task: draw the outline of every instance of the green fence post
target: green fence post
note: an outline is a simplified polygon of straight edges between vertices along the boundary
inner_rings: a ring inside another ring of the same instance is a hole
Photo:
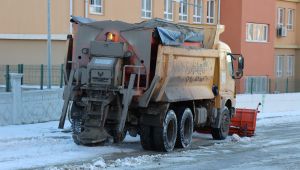
[[[288,80],[289,81],[287,77],[286,82],[286,93],[288,93],[288,88],[289,90],[288,86],[289,84]]]
[[[23,64],[18,64],[18,72],[19,74],[23,74]],[[23,85],[23,76],[21,79],[21,85]]]
[[[6,65],[6,76],[5,74],[6,82],[6,92],[9,92],[10,90],[10,80],[9,69],[9,65]]]
[[[63,86],[63,70],[64,64],[61,64],[61,69],[60,74],[61,72],[60,77],[60,88],[64,87]]]
[[[22,63],[20,66],[20,73],[23,74],[24,72],[24,65]],[[23,85],[23,80],[24,74],[21,79],[21,85]]]
[[[44,75],[44,71],[43,64],[41,64],[40,73],[40,90],[43,90],[43,83]]]
[[[251,88],[250,91],[251,89],[251,94],[253,94],[253,78],[251,78]]]

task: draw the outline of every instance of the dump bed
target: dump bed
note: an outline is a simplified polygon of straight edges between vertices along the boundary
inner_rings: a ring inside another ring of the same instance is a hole
[[[219,76],[217,71],[216,64],[219,60],[219,55],[218,50],[208,49],[195,49],[180,47],[163,46],[159,46],[157,58],[156,71],[155,75],[160,77],[159,84],[155,90],[153,97],[153,100],[158,101],[171,102],[178,101],[182,101],[204,99],[211,99],[215,97],[212,91],[213,84],[215,84],[214,79]]]

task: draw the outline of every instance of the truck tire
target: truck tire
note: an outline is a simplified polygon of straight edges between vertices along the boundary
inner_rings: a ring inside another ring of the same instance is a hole
[[[72,134],[73,132],[72,137],[75,144],[79,145],[81,144],[79,138],[78,140],[78,135],[83,131],[82,124],[82,107],[79,106],[75,103],[73,103],[71,107],[71,112],[70,116],[72,121],[71,120]]]
[[[230,124],[230,113],[227,107],[225,107],[221,113],[220,126],[219,128],[212,128],[212,135],[214,140],[223,140],[228,136]]]
[[[155,150],[160,151],[169,152],[173,150],[176,142],[177,132],[177,120],[175,112],[173,110],[169,110],[166,115],[164,119],[162,127],[154,127],[154,129],[153,133]]]
[[[175,146],[179,148],[186,148],[190,146],[192,141],[193,127],[193,116],[192,111],[188,108],[184,108],[186,109],[179,109],[181,110],[178,117],[178,121],[177,123],[178,125],[176,145]]]
[[[155,149],[153,147],[153,137],[152,132],[153,128],[150,126],[145,125],[141,125],[140,132],[140,138],[141,144],[144,150],[151,150]]]

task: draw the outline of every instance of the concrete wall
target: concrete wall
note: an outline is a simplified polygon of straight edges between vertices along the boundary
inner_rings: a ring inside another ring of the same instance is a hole
[[[19,124],[26,124],[58,120],[60,116],[62,108],[63,102],[62,97],[63,89],[47,90],[22,91],[20,84],[21,79],[21,75],[17,74],[11,74],[12,92],[8,93],[0,93],[0,126],[6,125]]]

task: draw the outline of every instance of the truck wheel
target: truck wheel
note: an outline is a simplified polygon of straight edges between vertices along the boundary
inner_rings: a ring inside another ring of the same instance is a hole
[[[229,111],[227,107],[225,107],[220,116],[221,116],[221,117],[220,127],[218,128],[212,128],[212,135],[214,140],[223,140],[228,136],[230,124],[230,115]]]
[[[72,133],[73,131],[72,137],[75,144],[79,145],[81,144],[79,138],[78,140],[78,135],[83,131],[82,124],[82,107],[79,106],[75,103],[73,103],[71,107],[71,112],[70,117],[72,121],[71,120]]]
[[[192,141],[193,127],[193,116],[191,110],[188,108],[187,108],[179,114],[178,121],[178,129],[177,134],[176,147],[183,148],[185,148],[189,147]]]
[[[150,126],[145,125],[141,125],[140,132],[140,138],[141,144],[143,148],[143,149],[147,150],[151,150],[155,149],[153,147],[153,137],[152,132],[153,128]]]
[[[155,149],[159,151],[162,151],[169,152],[173,150],[175,145],[177,134],[177,120],[175,112],[173,110],[169,110],[167,113],[163,122],[163,126],[161,127],[154,127],[154,134],[153,132],[154,139]]]

